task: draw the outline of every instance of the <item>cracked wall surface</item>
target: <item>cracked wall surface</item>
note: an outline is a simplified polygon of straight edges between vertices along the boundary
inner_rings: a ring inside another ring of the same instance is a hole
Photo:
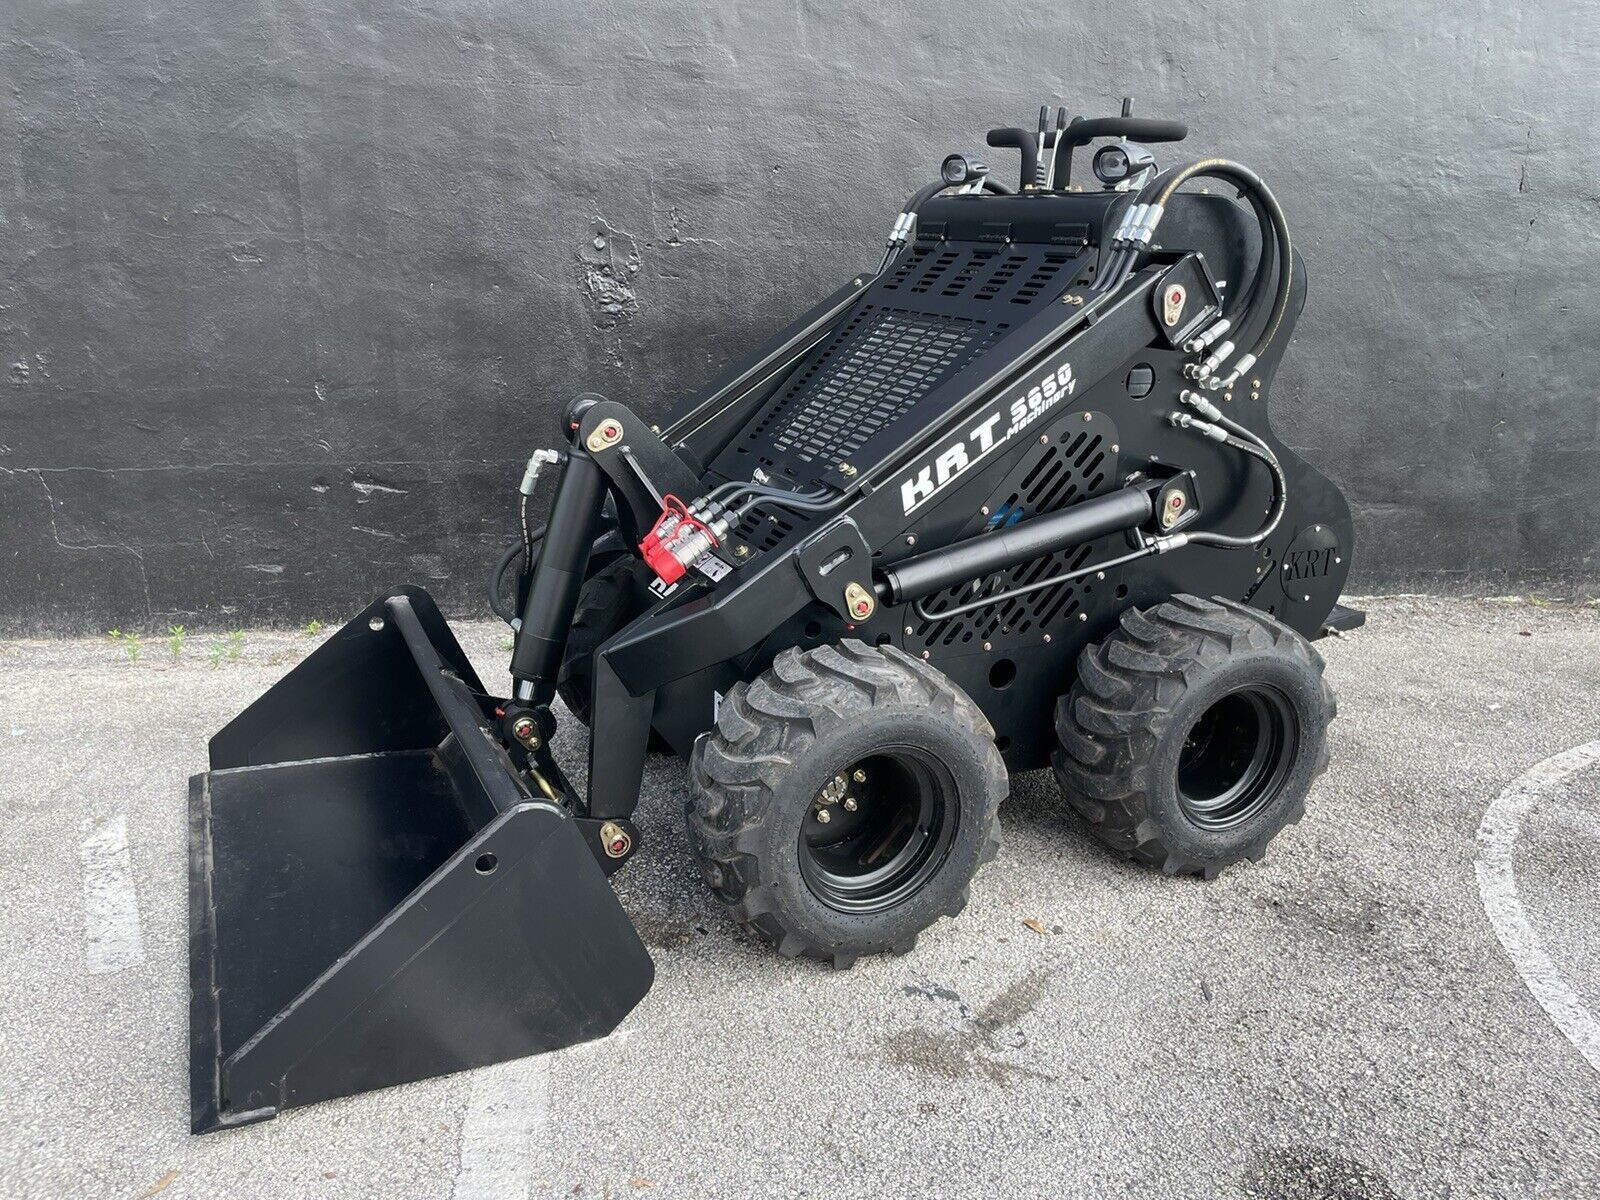
[[[1355,589],[1579,588],[1600,578],[1600,376],[1594,276],[1600,261],[1600,8],[1587,0],[1305,6],[1209,1],[1151,12],[1022,4],[952,5],[622,3],[483,5],[414,0],[377,8],[335,0],[242,7],[176,0],[155,6],[11,0],[0,17],[0,633],[341,619],[395,581],[422,582],[453,612],[482,611],[483,576],[515,529],[514,489],[528,450],[552,443],[560,404],[590,389],[627,401],[651,419],[876,256],[895,211],[950,150],[980,150],[988,126],[1028,123],[1047,98],[1102,114],[1131,92],[1140,114],[1187,119],[1191,151],[1233,155],[1259,169],[1282,200],[1311,273],[1311,294],[1277,390],[1277,429],[1346,488],[1358,520]]]

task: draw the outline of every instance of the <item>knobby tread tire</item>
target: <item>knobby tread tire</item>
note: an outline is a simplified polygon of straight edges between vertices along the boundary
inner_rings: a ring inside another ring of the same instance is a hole
[[[847,968],[862,953],[911,951],[922,928],[941,916],[957,916],[967,904],[972,873],[997,854],[1000,834],[998,810],[1010,784],[988,720],[966,694],[935,668],[892,647],[870,647],[855,639],[802,651],[792,648],[779,654],[768,671],[750,683],[735,685],[722,700],[715,730],[698,740],[690,761],[691,798],[686,808],[689,837],[709,886],[740,925],[787,956],[807,955]],[[981,782],[971,813],[963,797],[960,822],[971,822],[962,851],[899,908],[911,908],[921,901],[936,900],[931,909],[900,914],[898,919],[853,928],[802,909],[780,883],[798,870],[798,853],[773,844],[767,826],[777,818],[776,806],[796,799],[783,793],[784,784],[817,762],[819,746],[848,727],[869,727],[874,720],[904,717],[909,710],[932,715],[981,765]]]
[[[1231,601],[1178,595],[1148,610],[1129,609],[1116,632],[1081,652],[1074,688],[1056,704],[1054,770],[1063,793],[1101,841],[1119,852],[1170,874],[1196,874],[1211,878],[1241,859],[1261,860],[1269,841],[1283,828],[1303,817],[1306,790],[1328,763],[1326,727],[1336,712],[1336,698],[1323,676],[1324,660],[1300,634],[1259,610]],[[1245,660],[1282,659],[1277,668],[1305,685],[1298,708],[1300,757],[1272,807],[1231,837],[1203,839],[1173,817],[1174,810],[1156,791],[1177,786],[1173,779],[1157,776],[1163,749],[1175,754],[1169,739],[1183,739],[1195,714],[1183,707],[1184,698]]]

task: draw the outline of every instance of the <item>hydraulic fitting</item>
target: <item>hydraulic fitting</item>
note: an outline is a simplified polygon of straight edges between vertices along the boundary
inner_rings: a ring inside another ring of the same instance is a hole
[[[1194,353],[1204,349],[1211,345],[1231,327],[1231,320],[1223,318],[1198,335],[1188,340],[1183,347],[1186,352]]]
[[[903,211],[897,216],[887,241],[888,248],[897,248],[905,244],[909,238],[916,219],[913,213]]]
[[[1179,392],[1179,399],[1195,408],[1205,417],[1213,421],[1219,420],[1223,415],[1220,409],[1213,404],[1202,394],[1189,389],[1185,389]]]
[[[559,451],[552,449],[536,449],[528,460],[524,475],[518,489],[522,496],[529,497],[533,495],[539,474],[544,466],[553,465],[559,461],[561,456]]]
[[[1214,375],[1218,367],[1224,362],[1236,347],[1232,339],[1224,342],[1209,356],[1200,365],[1200,376],[1209,376]]]
[[[1161,204],[1152,204],[1145,207],[1144,213],[1138,226],[1132,235],[1132,239],[1135,244],[1149,246],[1155,230],[1161,221],[1165,206]]]
[[[1218,442],[1226,442],[1230,436],[1227,431],[1218,426],[1197,418],[1186,412],[1173,412],[1169,418],[1171,424],[1180,428],[1190,429]]]

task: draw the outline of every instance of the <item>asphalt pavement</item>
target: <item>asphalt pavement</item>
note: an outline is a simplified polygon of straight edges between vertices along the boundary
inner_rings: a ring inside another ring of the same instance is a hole
[[[649,847],[614,882],[657,962],[657,986],[611,1039],[551,1055],[294,1111],[263,1124],[196,1139],[188,1134],[186,777],[203,767],[205,738],[314,647],[320,632],[188,637],[178,652],[149,636],[135,660],[108,639],[0,645],[0,1188],[5,1197],[820,1197],[1227,1196],[1299,1198],[1600,1197],[1600,737],[1600,610],[1582,603],[1392,598],[1371,601],[1367,628],[1322,645],[1339,699],[1330,768],[1314,788],[1304,821],[1275,841],[1266,859],[1210,882],[1165,878],[1102,851],[1042,772],[1013,779],[1000,857],[978,877],[967,913],[933,927],[909,957],[864,960],[848,973],[779,958],[738,931],[700,882],[683,835],[684,768],[674,760],[652,759],[637,820]],[[503,678],[502,632],[472,624],[462,635],[486,679]],[[556,752],[581,763],[583,742],[568,727]]]

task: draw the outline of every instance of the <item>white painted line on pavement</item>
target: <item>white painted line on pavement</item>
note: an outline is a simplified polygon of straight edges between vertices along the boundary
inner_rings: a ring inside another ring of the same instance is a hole
[[[474,1072],[471,1097],[462,1130],[459,1166],[453,1190],[454,1200],[526,1200],[547,1117],[550,1065],[546,1054],[485,1067]]]
[[[1523,821],[1540,796],[1585,768],[1600,764],[1600,740],[1595,740],[1543,760],[1514,781],[1489,805],[1478,830],[1479,851],[1475,869],[1482,902],[1497,935],[1530,992],[1560,1030],[1596,1071],[1600,1073],[1600,1023],[1586,1008],[1550,957],[1528,919],[1515,885],[1513,854]]]
[[[131,864],[125,815],[118,814],[95,829],[82,843],[84,911],[87,970],[93,974],[108,974],[143,962],[141,923]]]

